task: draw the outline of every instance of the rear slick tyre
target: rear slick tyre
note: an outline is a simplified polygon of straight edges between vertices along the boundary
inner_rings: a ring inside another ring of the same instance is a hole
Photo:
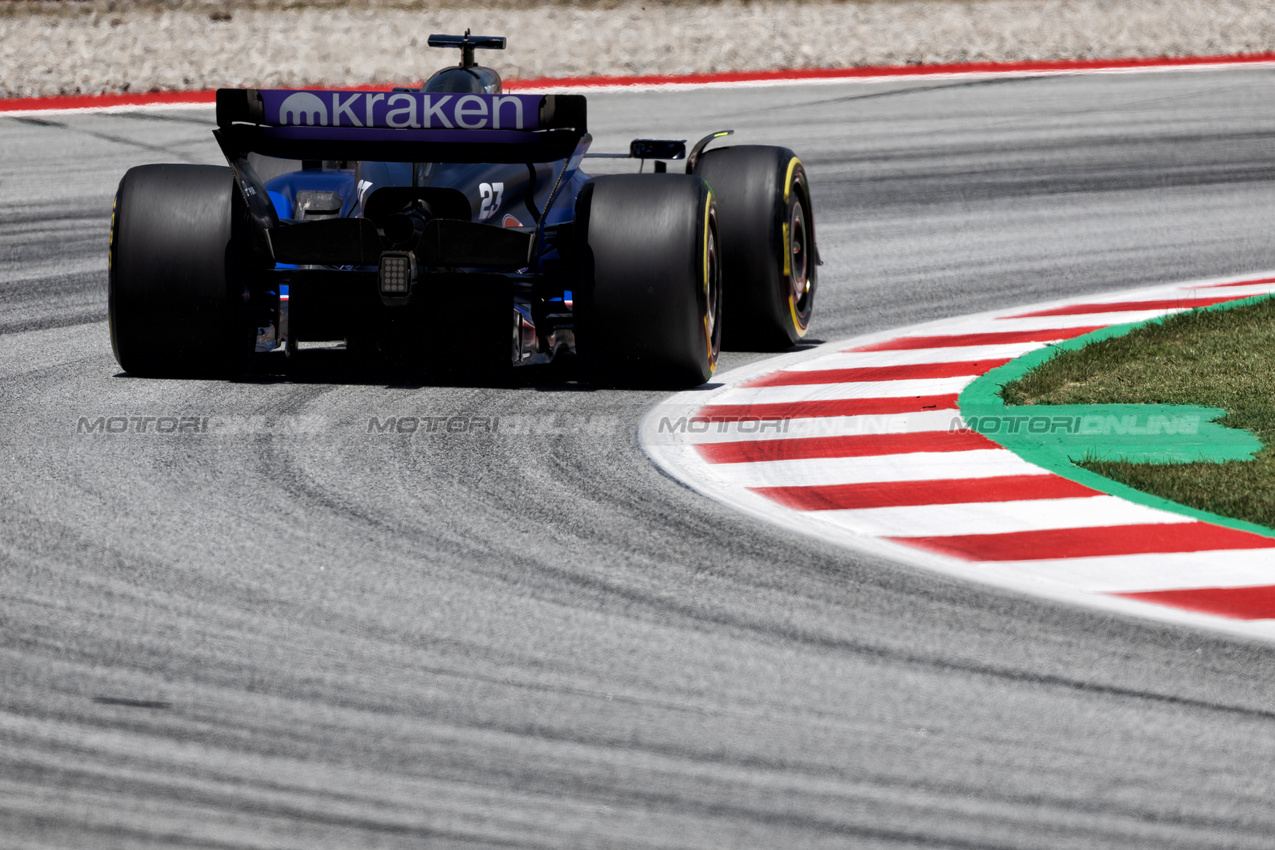
[[[817,283],[814,219],[805,169],[791,149],[767,146],[737,146],[705,151],[700,157],[693,172],[712,187],[719,211],[724,287],[727,293],[723,346],[730,350],[781,351],[800,341],[808,331]]]
[[[192,165],[149,165],[129,169],[119,185],[112,218],[108,283],[108,315],[112,347],[118,363],[130,374],[148,377],[200,377],[229,376],[243,371],[254,348],[255,329],[245,310],[246,222],[235,222],[240,208],[230,168]]]
[[[715,371],[720,344],[722,299],[715,202],[710,188],[697,177],[671,174],[629,175],[597,177],[584,186],[576,205],[576,243],[579,247],[581,288],[577,296],[577,351],[587,378],[599,385],[677,389],[704,384]]]

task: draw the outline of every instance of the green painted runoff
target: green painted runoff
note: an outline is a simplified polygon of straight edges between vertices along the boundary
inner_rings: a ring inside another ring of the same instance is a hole
[[[1094,489],[1143,504],[1270,536],[1275,535],[1275,380],[1275,300],[1264,296],[1189,311],[1143,323],[1115,326],[1029,353],[975,380],[960,396],[959,405],[964,424],[1027,460]]]

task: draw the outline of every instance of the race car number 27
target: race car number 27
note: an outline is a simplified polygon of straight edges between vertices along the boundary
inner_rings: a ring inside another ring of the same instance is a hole
[[[482,202],[479,216],[480,220],[485,220],[494,215],[501,204],[504,188],[503,182],[487,183],[480,183],[479,190]]]

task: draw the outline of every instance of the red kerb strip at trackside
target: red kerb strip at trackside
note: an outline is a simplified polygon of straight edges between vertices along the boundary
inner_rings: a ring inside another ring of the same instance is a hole
[[[1048,342],[1074,338],[1098,330],[1103,326],[1022,331],[986,332],[965,334],[907,337],[901,337],[847,349],[846,352],[860,352],[902,350],[1037,342]]]
[[[659,75],[567,78],[541,78],[506,82],[506,88],[513,90],[559,87],[607,87],[661,85],[687,85],[814,80],[829,80],[884,77],[910,77],[957,74],[1054,73],[1177,67],[1205,67],[1213,65],[1249,64],[1275,62],[1275,53],[1226,56],[1166,57],[1096,60],[1063,60],[999,63],[993,62],[873,67],[750,71],[664,76]]]
[[[211,105],[215,103],[215,91],[163,91],[146,93],[128,94],[74,95],[5,100],[0,98],[0,113],[34,111],[80,109],[87,110],[118,107],[197,103]]]
[[[708,405],[696,411],[691,418],[698,421],[729,422],[764,420],[776,420],[904,413],[957,408],[957,394],[895,398],[840,399],[819,401]]]
[[[1275,283],[1275,278],[1264,278],[1262,279],[1248,280],[1218,284],[1214,284],[1207,286],[1202,289],[1253,286],[1274,283]]]
[[[1247,296],[1217,296],[1217,297],[1109,303],[1087,303],[1023,313],[1000,318],[1011,319],[1118,312],[1155,311],[1204,307],[1235,300],[1240,300]]]
[[[1246,620],[1275,619],[1275,586],[1252,586],[1248,587],[1183,589],[1179,590],[1109,594],[1116,596],[1236,619]]]
[[[807,511],[883,508],[1092,497],[1103,494],[1057,475],[1042,474],[966,479],[953,479],[812,486],[760,487],[749,489],[794,510]]]
[[[746,463],[802,459],[859,457],[919,453],[1000,449],[999,445],[972,431],[929,431],[903,434],[877,434],[762,440],[747,440],[718,443],[700,443],[695,447],[705,461],[712,464]]]
[[[162,106],[166,104],[216,104],[216,90],[202,91],[161,91],[148,93],[76,95],[12,99],[0,99],[0,114],[15,112],[113,109],[131,107]],[[383,84],[372,84],[359,88],[337,87],[323,87],[330,91],[391,91],[391,86]],[[421,82],[403,84],[410,87],[419,87]]]
[[[506,80],[504,86],[507,91],[572,88],[735,84],[896,77],[900,78],[958,74],[1013,74],[1081,72],[1275,63],[1275,53],[1224,56],[1164,57],[1146,58],[920,65],[821,69],[798,69],[678,75],[610,76]],[[215,103],[215,90],[178,92],[168,91],[120,94],[74,95],[30,98],[0,99],[0,113],[53,110],[114,108],[118,107],[160,105],[168,103]],[[389,84],[369,84],[359,87],[363,90],[388,90]]]
[[[1179,523],[1124,525],[987,534],[921,537],[890,537],[893,541],[920,549],[969,561],[1015,561],[1203,551],[1271,548],[1275,555],[1275,538],[1194,521]]]
[[[749,388],[806,385],[833,383],[934,379],[971,376],[979,376],[992,369],[1008,363],[1010,359],[996,359],[976,362],[967,362],[916,364],[805,371],[777,371],[753,380],[740,383],[740,387]]]

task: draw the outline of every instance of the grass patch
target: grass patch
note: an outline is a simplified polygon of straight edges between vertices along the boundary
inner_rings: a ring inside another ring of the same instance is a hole
[[[1264,445],[1253,461],[1156,464],[1078,460],[1078,466],[1141,491],[1208,512],[1275,528],[1275,298],[1228,309],[1192,310],[1138,328],[1125,335],[1101,340],[1079,349],[1065,350],[1000,390],[1001,397],[1011,405],[1088,404],[1188,404],[1222,408],[1228,412],[1219,424],[1252,431]]]

